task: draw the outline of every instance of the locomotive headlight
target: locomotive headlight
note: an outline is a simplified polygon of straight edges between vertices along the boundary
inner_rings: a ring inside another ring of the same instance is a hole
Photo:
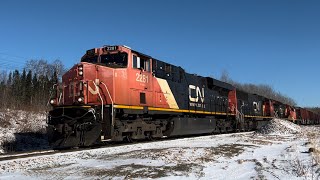
[[[79,76],[83,76],[83,66],[81,65],[79,66],[78,67],[78,74]]]
[[[79,103],[84,103],[84,97],[79,97],[78,100]]]
[[[56,105],[56,100],[55,99],[51,99],[50,102],[51,105]]]

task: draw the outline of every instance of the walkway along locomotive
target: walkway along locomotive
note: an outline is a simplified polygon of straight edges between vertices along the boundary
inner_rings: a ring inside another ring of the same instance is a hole
[[[88,146],[105,141],[116,141],[160,138],[166,136],[176,136],[213,133],[220,133],[236,131],[246,131],[258,128],[264,122],[273,118],[275,114],[283,118],[296,120],[296,113],[293,107],[274,101],[258,95],[250,94],[237,90],[231,85],[209,77],[203,77],[185,72],[183,68],[161,61],[125,46],[106,46],[89,50],[82,58],[80,63],[74,66],[62,76],[62,83],[56,86],[55,96],[49,101],[53,107],[48,116],[48,132],[50,144],[55,147],[65,147]]]

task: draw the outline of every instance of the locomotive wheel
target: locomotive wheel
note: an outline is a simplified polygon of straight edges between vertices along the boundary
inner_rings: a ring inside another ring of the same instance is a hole
[[[125,138],[124,138],[126,142],[130,143],[134,143],[138,141],[134,139],[132,139],[131,135],[127,135],[129,136],[125,136]]]
[[[152,137],[152,133],[150,132],[145,133],[146,135],[146,139],[150,141],[153,141],[155,139]]]

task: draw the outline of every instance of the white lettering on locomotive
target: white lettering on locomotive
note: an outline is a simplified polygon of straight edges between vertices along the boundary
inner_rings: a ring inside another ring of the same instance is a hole
[[[144,83],[148,83],[148,75],[137,73],[136,74],[136,81],[139,82]]]
[[[200,91],[200,87],[193,85],[189,85],[189,98],[190,102],[197,102],[195,103],[199,102],[199,98],[203,104],[204,102],[204,89],[203,87]],[[192,92],[194,92],[195,90],[195,95],[193,98]]]
[[[260,109],[261,104],[260,100],[259,102],[253,102],[253,107],[255,112],[256,111],[260,112],[261,108]]]

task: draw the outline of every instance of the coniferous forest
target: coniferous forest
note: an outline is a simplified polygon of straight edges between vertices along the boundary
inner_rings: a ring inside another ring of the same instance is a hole
[[[47,105],[53,85],[56,84],[61,77],[64,71],[64,66],[60,60],[56,60],[51,63],[45,60],[29,60],[21,70],[16,69],[12,71],[3,70],[0,74],[0,107],[13,109],[24,110],[42,111],[50,108]]]

